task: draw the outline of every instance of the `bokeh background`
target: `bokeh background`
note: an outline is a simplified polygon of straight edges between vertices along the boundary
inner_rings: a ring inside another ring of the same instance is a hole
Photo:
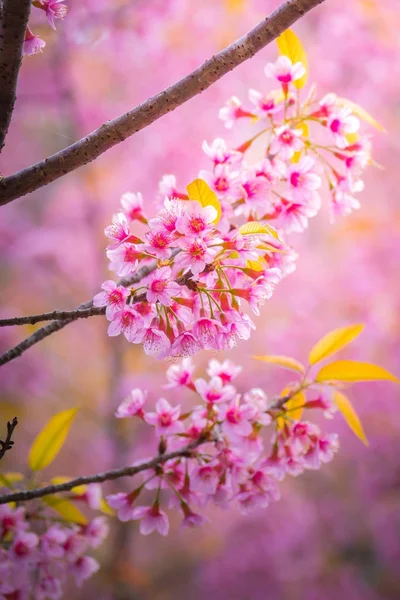
[[[400,392],[388,383],[355,386],[351,396],[363,421],[371,446],[365,449],[337,418],[330,428],[341,433],[341,452],[329,466],[284,483],[281,502],[245,518],[234,511],[207,511],[211,523],[198,530],[180,532],[177,520],[168,538],[140,536],[136,523],[112,523],[111,534],[98,553],[104,567],[80,592],[72,588],[65,597],[105,599],[314,600],[344,598],[354,600],[394,600],[400,598]],[[309,55],[311,81],[316,81],[320,95],[332,90],[361,104],[386,127],[386,135],[374,131],[374,158],[382,167],[367,171],[361,210],[331,226],[327,209],[311,222],[307,232],[289,239],[300,253],[297,271],[278,286],[257,322],[258,328],[251,340],[225,356],[245,365],[238,386],[258,385],[275,394],[288,379],[284,373],[251,360],[251,354],[283,353],[303,360],[312,344],[330,329],[354,322],[366,322],[366,332],[346,353],[355,359],[377,362],[395,373],[400,374],[400,197],[399,193],[400,127],[400,14],[397,0],[328,0],[294,27]],[[48,42],[44,52],[23,61],[16,109],[0,168],[5,176],[58,150],[170,84],[257,23],[281,2],[272,0],[70,0],[68,17],[53,32],[41,18],[31,28]],[[276,57],[273,44],[199,96],[78,171],[3,208],[0,219],[0,315],[8,316],[71,308],[92,297],[108,274],[103,231],[125,190],[141,191],[151,213],[161,175],[174,172],[182,187],[208,165],[200,144],[220,135],[235,141],[235,134],[226,132],[217,117],[219,107],[233,94],[245,100],[248,87],[269,89],[263,73],[264,63]],[[130,346],[125,340],[106,337],[107,321],[99,317],[71,324],[0,370],[0,422],[19,414],[16,448],[1,463],[5,470],[25,470],[28,446],[48,418],[57,411],[78,405],[82,408],[66,445],[47,475],[79,475],[120,465],[155,452],[143,429],[113,419],[114,410],[130,387],[144,386],[154,399],[165,381],[165,365],[145,356],[140,347]],[[7,349],[34,330],[30,326],[1,330],[0,349]],[[205,354],[197,358],[199,374],[209,357]],[[123,490],[129,483],[121,482],[106,489]]]

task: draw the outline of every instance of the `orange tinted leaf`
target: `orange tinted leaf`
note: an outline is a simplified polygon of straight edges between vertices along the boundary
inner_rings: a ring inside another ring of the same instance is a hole
[[[320,370],[317,375],[315,381],[320,382],[336,381],[343,382],[358,382],[384,380],[400,383],[400,380],[385,369],[379,366],[370,363],[348,360],[336,361],[327,365]]]
[[[64,443],[68,434],[70,427],[78,409],[74,408],[59,413],[52,417],[36,437],[31,447],[29,454],[29,466],[34,471],[41,470],[49,465],[56,457]]]
[[[204,180],[197,178],[186,187],[190,200],[194,200],[199,202],[203,207],[212,206],[216,211],[217,215],[213,222],[216,224],[219,222],[221,215],[221,206],[216,194],[208,185]]]

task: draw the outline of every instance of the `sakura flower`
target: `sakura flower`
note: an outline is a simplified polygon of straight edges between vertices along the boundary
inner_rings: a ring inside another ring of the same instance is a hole
[[[176,178],[173,174],[169,174],[163,176],[158,185],[159,196],[164,200],[166,196],[168,199],[175,198],[182,198],[187,199],[187,196],[179,193],[176,186]]]
[[[63,557],[65,552],[64,545],[68,537],[66,531],[59,526],[58,525],[54,525],[47,530],[40,538],[40,548],[43,553],[46,557],[55,558],[59,558]]]
[[[175,263],[186,269],[190,269],[192,273],[196,275],[200,273],[205,269],[206,265],[212,263],[217,252],[216,248],[208,247],[206,243],[200,238],[183,238],[177,241],[182,251],[176,256]]]
[[[37,53],[42,51],[42,49],[46,46],[46,42],[37,36],[33,34],[29,27],[27,27],[24,40],[23,47],[23,55],[31,56]]]
[[[89,544],[93,548],[97,548],[104,540],[108,534],[109,529],[106,518],[101,516],[95,518],[85,527],[85,531],[84,535]]]
[[[143,325],[143,321],[141,316],[131,306],[125,305],[123,309],[112,314],[110,324],[108,328],[108,336],[116,336],[123,332],[126,339],[131,342],[135,342],[138,333],[141,329]]]
[[[168,381],[168,383],[163,387],[167,388],[171,388],[188,387],[194,388],[192,377],[195,367],[192,362],[190,358],[185,358],[178,364],[172,365],[168,368],[166,373]]]
[[[332,190],[331,215],[331,220],[333,223],[337,216],[348,216],[352,211],[360,208],[360,202],[352,194],[363,190],[364,183],[360,180],[353,184],[351,180],[343,177],[339,181],[337,185]]]
[[[138,251],[136,246],[131,243],[122,243],[117,248],[107,249],[106,253],[107,257],[110,261],[110,265],[109,268],[117,273],[121,277],[126,277],[134,273],[137,269],[139,260],[145,258],[143,252]]]
[[[333,458],[339,447],[338,437],[337,434],[331,434],[324,437],[319,437],[314,444],[305,455],[304,458],[306,468],[316,470],[320,468],[321,464],[330,462]]]
[[[147,280],[147,288],[146,297],[148,302],[153,303],[159,302],[161,304],[165,306],[170,306],[173,302],[172,296],[178,296],[180,291],[180,285],[174,281],[171,280],[171,268],[166,266],[158,269],[151,274]]]
[[[176,226],[176,230],[183,235],[204,237],[207,234],[212,230],[212,224],[217,217],[217,210],[212,206],[202,207],[198,201],[192,201],[188,203],[185,213],[177,219]]]
[[[248,169],[241,174],[241,183],[240,187],[243,192],[246,210],[245,213],[246,215],[255,211],[258,209],[262,210],[263,214],[272,208],[270,196],[270,186],[266,178],[255,175],[254,171]]]
[[[147,223],[143,213],[143,198],[141,193],[137,193],[125,192],[121,197],[120,202],[124,212],[130,221],[138,220],[144,223]]]
[[[320,198],[318,194],[310,193],[309,196],[301,201],[292,200],[289,192],[286,198],[282,198],[282,201],[279,219],[282,229],[289,233],[292,232],[301,232],[308,227],[308,220],[316,215],[320,209],[321,203]]]
[[[174,434],[182,432],[184,428],[183,423],[179,420],[180,412],[180,405],[172,407],[166,399],[160,398],[156,404],[156,412],[144,413],[144,420],[151,425],[155,426],[155,431],[158,436]]]
[[[303,145],[303,142],[301,138],[303,132],[299,129],[292,129],[285,125],[283,125],[275,130],[275,137],[271,140],[270,150],[271,154],[278,154],[281,159],[285,161],[291,159],[295,153],[302,149]]]
[[[289,168],[287,175],[287,178],[292,191],[294,200],[300,201],[316,191],[321,185],[321,178],[314,172],[315,166],[315,162],[310,156],[304,156],[296,163],[292,164]]]
[[[194,354],[202,348],[199,343],[193,334],[189,331],[185,331],[177,337],[172,345],[171,352],[172,356],[177,357],[188,357]]]
[[[170,257],[171,253],[170,245],[172,241],[172,236],[168,232],[164,231],[150,231],[145,234],[146,242],[143,247],[145,251],[159,259],[166,259]]]
[[[280,270],[276,268],[266,269],[263,276],[259,277],[254,284],[241,290],[235,290],[235,294],[246,299],[249,303],[253,311],[256,315],[260,315],[259,306],[272,296],[274,290],[274,286],[279,282],[282,276]]]
[[[290,83],[301,79],[306,73],[306,67],[299,61],[293,64],[289,57],[282,55],[278,57],[275,63],[268,63],[264,70],[266,76],[269,77],[274,78],[279,81],[282,85],[286,86]]]
[[[147,535],[157,530],[161,535],[165,536],[168,534],[169,526],[169,522],[166,513],[159,508],[155,503],[153,506],[149,507],[143,506],[139,506],[134,509],[132,519],[140,519],[140,531],[143,535]]]
[[[29,532],[19,531],[15,536],[12,543],[10,551],[13,558],[17,561],[22,561],[29,560],[32,556],[39,543],[39,539],[37,535],[33,533]]]
[[[217,489],[219,481],[219,476],[213,464],[197,465],[191,472],[190,477],[190,486],[193,491],[201,494],[214,495]]]
[[[115,494],[108,495],[106,499],[109,506],[117,511],[117,516],[120,521],[125,522],[133,519],[133,510],[134,512],[133,504],[139,494],[136,490],[130,494],[122,493],[122,492]]]
[[[100,566],[98,562],[92,557],[84,555],[86,556],[80,556],[75,562],[70,565],[70,570],[75,580],[76,584],[80,587],[84,581],[90,577],[99,570]]]
[[[203,516],[192,511],[186,502],[180,504],[184,515],[184,518],[182,522],[182,527],[188,527],[192,529],[202,526],[206,520]]]
[[[224,385],[230,382],[237,377],[242,370],[241,366],[234,365],[230,360],[226,360],[222,362],[222,363],[215,359],[211,359],[208,364],[207,373],[211,378],[215,377],[219,377],[222,381]]]
[[[136,343],[143,343],[143,348],[146,354],[161,359],[167,356],[171,347],[171,343],[164,331],[160,330],[156,323],[149,327],[140,330],[135,338]]]
[[[116,418],[124,418],[136,416],[143,418],[143,407],[145,403],[146,399],[147,393],[138,388],[134,388],[136,389],[131,390],[130,394],[119,406],[115,414]]]
[[[215,165],[212,173],[207,171],[200,171],[200,177],[205,180],[214,191],[222,198],[227,197],[235,198],[240,196],[239,181],[236,172],[232,172],[230,164],[220,163]]]
[[[214,375],[209,382],[202,378],[196,379],[194,383],[196,390],[205,401],[211,404],[216,403],[225,402],[231,399],[235,393],[235,388],[230,385],[224,385],[223,379]]]
[[[211,349],[218,349],[218,338],[221,328],[221,324],[214,319],[204,317],[199,319],[194,323],[192,331],[194,336],[202,348],[210,350]]]
[[[360,124],[358,118],[353,115],[351,109],[347,108],[338,108],[330,114],[327,123],[328,128],[330,129],[334,137],[335,143],[339,148],[344,148],[349,145],[345,135],[354,133],[358,131]]]
[[[236,396],[227,406],[220,406],[218,412],[219,419],[222,420],[222,430],[228,437],[247,436],[251,434],[252,430],[252,426],[251,421],[255,413],[254,408],[249,404],[244,404],[240,405],[240,397]]]
[[[225,141],[220,138],[215,138],[210,146],[206,141],[203,141],[202,148],[206,155],[213,161],[215,165],[225,163],[229,163],[231,164],[240,161],[242,157],[242,153],[228,148]]]
[[[255,113],[259,116],[265,118],[272,115],[282,112],[284,107],[283,103],[279,103],[276,98],[275,94],[264,95],[260,92],[253,89],[250,89],[248,94],[250,102],[252,102],[255,106]]]
[[[93,305],[96,307],[101,307],[106,306],[106,316],[110,321],[116,313],[124,309],[126,305],[126,299],[130,296],[130,291],[126,288],[122,286],[118,286],[113,280],[107,280],[102,284],[101,289],[104,291],[95,295],[93,299]]]
[[[62,19],[66,16],[68,11],[67,6],[63,4],[63,0],[39,0],[44,9],[46,13],[46,16],[50,25],[54,30],[56,29],[54,19]]]
[[[113,216],[112,223],[111,225],[105,228],[105,234],[113,243],[109,248],[114,248],[118,247],[121,243],[126,242],[130,240],[131,234],[128,221],[126,215],[123,213],[118,213]]]
[[[225,127],[228,129],[232,128],[236,121],[238,119],[242,117],[253,117],[254,115],[242,109],[242,104],[238,98],[233,96],[226,102],[225,106],[220,109],[219,114],[219,118],[225,122]]]

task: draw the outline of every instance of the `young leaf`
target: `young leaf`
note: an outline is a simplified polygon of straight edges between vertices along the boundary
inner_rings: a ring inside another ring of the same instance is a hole
[[[288,417],[294,420],[299,421],[303,412],[303,408],[306,401],[306,394],[302,391],[296,394],[285,403],[285,409],[288,413]],[[277,428],[282,429],[286,421],[283,417],[278,417],[277,422]],[[292,392],[291,387],[287,387],[282,390],[280,396],[281,398],[286,396]]]
[[[356,338],[362,331],[365,325],[361,324],[353,325],[337,329],[330,332],[320,339],[312,349],[309,355],[309,363],[312,365],[337,352]]]
[[[259,271],[260,272],[264,270],[266,268],[267,264],[265,260],[262,256],[259,256],[257,260],[255,261],[251,260],[247,260],[246,263],[245,268],[255,271]]]
[[[281,355],[268,355],[264,356],[253,356],[254,359],[273,364],[280,366],[286,369],[300,373],[300,374],[304,374],[305,370],[303,366],[300,362],[295,359]]]
[[[78,409],[74,408],[59,413],[52,417],[34,440],[29,453],[29,466],[34,471],[39,471],[46,467],[54,460],[64,443],[73,420],[76,414]]]
[[[255,234],[267,234],[271,235],[279,240],[277,232],[274,227],[267,224],[262,224],[256,221],[249,221],[239,227],[238,232],[243,235]]]
[[[217,212],[217,216],[214,221],[214,225],[218,223],[221,217],[221,206],[217,197],[215,193],[208,185],[204,180],[200,179],[196,179],[186,187],[189,197],[189,199],[197,201],[203,206],[212,206]]]
[[[367,111],[357,104],[345,98],[337,97],[336,101],[338,105],[347,108],[351,109],[354,115],[365,121],[374,127],[378,130],[382,132],[386,131],[383,126],[378,123]]]
[[[46,496],[42,498],[43,502],[53,509],[66,521],[83,525],[87,523],[87,519],[77,507],[70,501],[66,499],[56,496]]]
[[[350,401],[344,394],[336,390],[334,392],[334,401],[339,411],[340,411],[349,427],[354,433],[364,444],[368,446],[368,442],[363,429],[361,422]]]
[[[291,29],[287,29],[276,40],[279,51],[280,54],[289,57],[293,64],[300,61],[308,72],[308,62],[305,50],[299,39]],[[299,89],[303,88],[307,81],[307,71],[302,78],[292,83]]]
[[[358,382],[384,380],[400,383],[400,380],[383,368],[373,364],[363,362],[348,360],[340,360],[329,364],[322,368],[318,373],[315,380],[317,383],[330,381],[351,382]]]
[[[22,473],[14,472],[7,472],[3,474],[0,473],[0,486],[8,487],[9,489],[13,489],[13,483],[17,482],[22,481],[24,480],[24,476]]]

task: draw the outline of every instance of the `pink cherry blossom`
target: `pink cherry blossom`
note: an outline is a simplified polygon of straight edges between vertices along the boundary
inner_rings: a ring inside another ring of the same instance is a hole
[[[217,252],[215,248],[208,247],[205,241],[200,238],[190,238],[184,239],[185,238],[178,240],[179,247],[183,250],[176,256],[175,263],[186,269],[190,269],[192,273],[196,275],[200,273],[205,269],[206,265],[212,263]]]
[[[93,305],[97,307],[106,306],[106,316],[110,321],[116,313],[124,309],[126,305],[126,299],[129,297],[130,293],[128,289],[122,286],[118,286],[113,280],[107,280],[102,284],[101,288],[103,291],[94,296],[93,301]]]
[[[203,237],[211,231],[213,221],[217,218],[217,210],[212,206],[207,206],[205,207],[201,206],[199,202],[195,201],[187,202],[187,207],[185,213],[177,219],[176,226],[176,230],[183,235]]]
[[[147,222],[144,216],[143,211],[143,198],[141,193],[137,193],[125,192],[121,197],[120,202],[123,210],[126,215],[131,222],[137,220],[145,223]]]
[[[54,19],[62,19],[66,16],[68,11],[67,6],[63,4],[63,0],[39,0],[41,4],[46,12],[46,16],[50,25],[54,30],[56,29]]]
[[[80,556],[75,562],[71,564],[70,569],[73,576],[78,587],[82,585],[83,581],[91,577],[95,573],[99,570],[100,566],[98,562],[92,557],[88,556]]]
[[[238,118],[245,117],[251,117],[254,115],[242,109],[242,104],[238,98],[233,96],[226,102],[225,106],[220,109],[219,114],[219,118],[225,122],[225,126],[227,129],[231,129],[235,123]]]
[[[267,77],[271,77],[274,78],[282,84],[287,85],[302,78],[306,72],[305,66],[300,62],[293,63],[287,56],[282,55],[278,57],[275,63],[268,63],[266,66],[264,71]]]
[[[139,506],[134,509],[132,519],[140,519],[140,531],[143,535],[147,535],[155,531],[157,531],[164,536],[168,535],[169,525],[167,514],[154,504],[152,507]]]
[[[152,273],[147,280],[147,287],[146,298],[149,303],[154,303],[158,302],[165,306],[170,306],[173,302],[173,296],[179,295],[180,291],[180,285],[171,279],[171,267],[161,267]]]
[[[166,375],[167,375],[168,383],[163,387],[174,389],[172,388],[187,387],[194,388],[192,377],[195,367],[189,357],[184,359],[179,363],[168,367]]]
[[[143,392],[140,388],[136,388],[131,390],[130,394],[119,406],[115,414],[116,418],[124,418],[137,416],[143,418],[144,413],[143,408],[146,400],[147,392]]]
[[[166,399],[160,398],[156,404],[156,412],[144,413],[144,420],[155,427],[156,435],[170,435],[182,432],[184,428],[182,423],[179,419],[180,413],[180,406],[172,407]]]
[[[23,55],[30,56],[42,51],[45,46],[46,46],[46,42],[37,36],[31,31],[29,27],[27,27],[24,40],[23,47]]]
[[[301,138],[302,134],[302,131],[298,129],[292,129],[285,125],[277,128],[275,132],[275,136],[272,140],[270,147],[271,154],[279,154],[279,157],[283,160],[288,160],[292,158],[295,153],[302,149],[303,143]]]
[[[242,159],[242,153],[231,149],[227,146],[226,142],[221,138],[215,138],[210,146],[206,141],[203,141],[202,148],[205,154],[213,161],[215,165],[225,163],[236,163]]]
[[[120,212],[113,216],[112,223],[111,225],[105,228],[105,235],[114,243],[108,248],[116,248],[123,242],[129,241],[130,236],[131,238],[131,233],[128,221],[126,215]]]
[[[211,359],[208,364],[207,373],[211,378],[215,377],[219,377],[222,381],[224,385],[230,382],[237,377],[242,370],[242,366],[235,365],[228,359],[221,362],[215,359]]]
[[[213,376],[209,382],[202,378],[196,379],[194,383],[196,390],[205,401],[211,404],[216,403],[225,402],[231,399],[235,392],[235,388],[230,385],[225,385],[221,377]]]
[[[116,336],[122,333],[128,341],[134,342],[138,334],[141,330],[143,323],[142,318],[138,312],[134,310],[131,306],[125,305],[123,309],[112,314],[111,319],[112,319],[108,328],[108,336]]]
[[[315,166],[315,160],[308,156],[303,156],[299,162],[295,163],[290,166],[287,174],[288,182],[292,191],[294,200],[300,201],[304,198],[306,198],[320,188],[321,184],[321,178],[314,172]]]
[[[213,464],[197,465],[191,472],[190,477],[190,485],[192,490],[201,494],[211,495],[215,494],[218,486],[219,476]]]
[[[330,129],[334,137],[335,142],[338,148],[344,148],[349,145],[345,135],[357,132],[360,126],[358,118],[353,115],[351,109],[347,108],[338,108],[332,112],[329,116],[327,123],[328,128]]]

